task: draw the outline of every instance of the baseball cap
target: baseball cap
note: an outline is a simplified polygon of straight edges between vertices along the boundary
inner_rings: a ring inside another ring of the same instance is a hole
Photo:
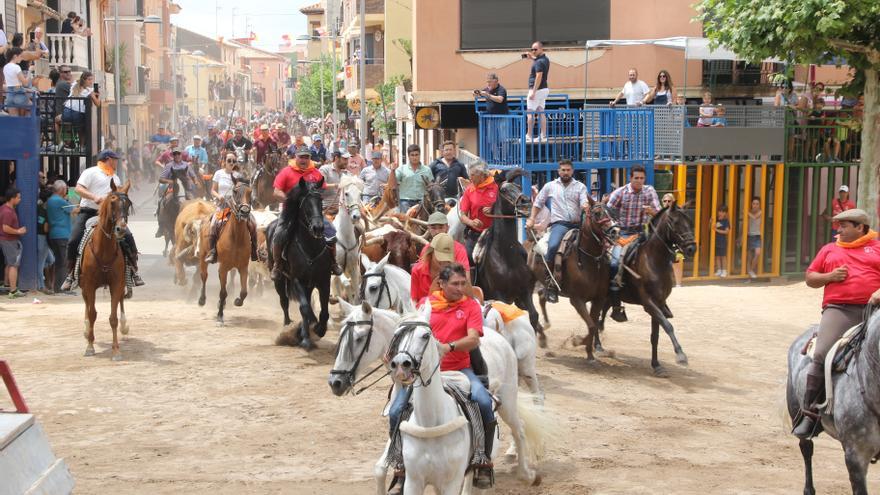
[[[383,155],[381,151],[373,151],[371,154],[371,159],[382,159],[383,157]]]
[[[100,152],[98,156],[98,160],[101,161],[108,159],[119,159],[119,155],[114,151],[110,149],[105,149]]]
[[[262,124],[260,127],[261,130],[269,130],[270,128],[268,124]]]
[[[434,212],[430,214],[430,215],[427,221],[427,225],[448,225],[448,220],[446,215],[440,212]]]
[[[199,135],[195,135],[191,138],[195,141],[196,140],[202,140],[202,137]]]
[[[181,150],[179,149],[175,149],[172,151],[172,155],[178,155],[182,154]]]
[[[434,236],[427,252],[432,254],[435,260],[439,262],[451,262],[455,260],[454,253],[454,240],[448,233],[441,233],[435,236]]]
[[[178,141],[180,140],[178,136],[173,136],[168,140],[171,141]]]
[[[867,214],[864,210],[856,208],[847,210],[846,210],[833,217],[833,220],[838,222],[843,221],[848,221],[856,223],[856,224],[869,225],[869,219]]]
[[[312,141],[322,141],[322,137],[320,135],[316,134],[312,136]]]
[[[295,150],[295,155],[298,156],[305,156],[303,155],[311,156],[311,152],[307,146],[303,145],[298,147]]]
[[[841,185],[838,190],[840,192],[849,192],[849,188],[848,185]]]

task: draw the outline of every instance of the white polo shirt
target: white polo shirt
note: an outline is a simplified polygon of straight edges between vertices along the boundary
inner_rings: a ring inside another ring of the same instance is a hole
[[[626,82],[623,88],[624,96],[628,105],[638,105],[650,91],[650,89],[646,83],[641,80],[637,80],[634,84],[630,81]]]
[[[92,166],[83,171],[76,184],[81,185],[94,195],[98,197],[109,195],[112,192],[110,183],[111,178],[117,187],[122,187],[122,182],[115,173],[111,176],[107,176],[98,166]],[[99,205],[92,200],[82,197],[80,203],[80,207],[86,208],[99,209]]]

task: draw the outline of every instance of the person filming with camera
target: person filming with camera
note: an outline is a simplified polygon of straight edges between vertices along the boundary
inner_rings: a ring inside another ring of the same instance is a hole
[[[474,96],[477,98],[482,98],[486,100],[486,112],[489,114],[500,115],[509,113],[507,94],[506,90],[499,82],[498,76],[494,73],[487,73],[486,87],[483,89],[474,90]]]

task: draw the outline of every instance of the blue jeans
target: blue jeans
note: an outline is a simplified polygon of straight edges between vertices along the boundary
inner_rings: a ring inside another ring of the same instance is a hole
[[[610,266],[611,270],[610,273],[612,277],[615,276],[619,268],[620,262],[620,257],[622,250],[622,246],[615,243],[611,251],[611,255]]]
[[[38,260],[39,280],[38,289],[45,289],[45,275],[44,270],[47,265],[54,264],[55,259],[51,250],[50,250],[46,235],[37,235],[38,245]]]
[[[550,225],[550,234],[547,251],[545,255],[545,259],[552,269],[555,256],[559,248],[563,238],[567,232],[578,227],[576,224],[567,222],[556,222]]]
[[[328,219],[324,218],[324,235],[326,242],[331,243],[336,242],[336,231],[333,225]]]
[[[404,213],[412,207],[422,202],[420,200],[399,199],[399,212]]]
[[[484,426],[494,421],[494,413],[492,409],[493,405],[491,396],[471,368],[466,368],[459,371],[467,376],[470,382],[471,390],[470,398],[478,404]],[[399,390],[389,410],[389,421],[392,432],[399,423],[401,415],[405,406],[409,401],[410,396],[412,392],[412,387],[408,387],[404,389]]]

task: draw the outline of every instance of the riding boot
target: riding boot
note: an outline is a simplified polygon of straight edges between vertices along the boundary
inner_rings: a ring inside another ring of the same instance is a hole
[[[273,241],[271,249],[271,254],[269,258],[269,262],[271,269],[271,280],[276,281],[281,280],[285,275],[282,268],[282,261],[283,249],[280,243],[274,242]]]
[[[68,268],[66,277],[61,286],[60,290],[64,292],[70,291],[75,281],[74,279],[74,275],[76,260],[74,259],[68,261]]]
[[[121,244],[123,247],[123,253],[127,263],[131,271],[132,280],[135,286],[139,287],[145,285],[145,283],[138,273],[137,254],[127,242],[123,241]]]
[[[613,283],[609,291],[609,298],[612,309],[611,317],[614,321],[622,323],[628,321],[625,311],[621,303],[620,292],[620,288],[615,286]]]
[[[217,261],[217,253],[216,249],[220,231],[221,221],[214,221],[211,226],[209,234],[209,251],[205,259],[205,263],[212,264]]]
[[[160,198],[157,204],[157,208],[155,214],[157,218],[157,221],[159,221],[159,225],[156,232],[154,236],[155,238],[159,238],[163,237],[163,232],[161,222],[161,216],[162,205],[164,198]]]
[[[801,439],[808,439],[814,437],[820,433],[822,428],[817,402],[824,388],[824,374],[813,374],[811,368],[806,377],[806,384],[803,401],[804,405],[800,412],[801,419],[793,429],[791,433]]]
[[[494,467],[491,462],[485,465],[475,466],[473,485],[476,488],[484,490],[494,486]],[[495,432],[497,425],[497,420],[484,425],[485,434],[484,449],[487,458],[491,458],[493,444],[495,437]]]
[[[248,227],[250,235],[251,243],[251,261],[258,261],[257,236],[256,225],[253,219],[249,219],[248,223]]]
[[[547,302],[554,303],[558,303],[558,291],[555,283],[551,273],[548,270],[545,280],[544,284],[544,288],[545,298]]]
[[[338,276],[343,274],[342,268],[338,265],[336,257],[336,242],[328,242],[327,245],[331,258],[330,264],[331,274]]]

